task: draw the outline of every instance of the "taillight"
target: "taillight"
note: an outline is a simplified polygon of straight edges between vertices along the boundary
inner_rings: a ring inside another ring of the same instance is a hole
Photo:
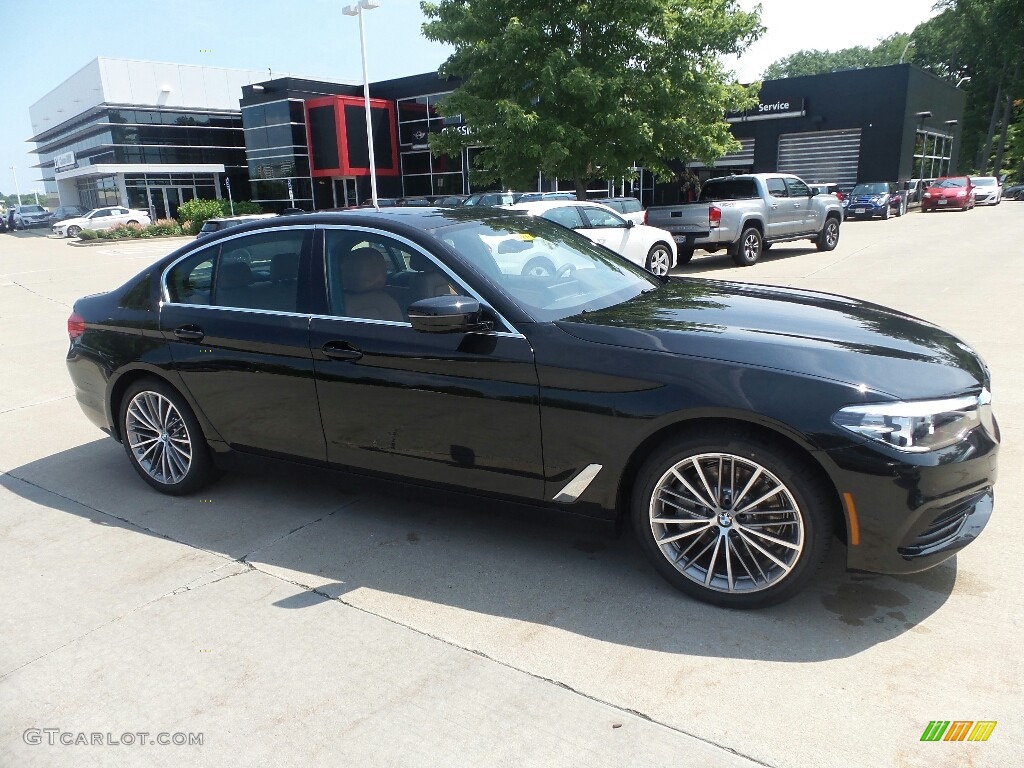
[[[643,221],[644,225],[649,225],[649,212],[645,208],[644,213],[644,217]]]
[[[715,206],[710,206],[709,211],[709,224],[710,228],[718,228],[720,225],[722,214],[721,209]]]
[[[844,193],[837,191],[835,194],[838,200],[841,202],[845,199],[845,197]]]
[[[76,312],[72,312],[67,321],[68,334],[70,339],[72,341],[82,336],[85,331],[85,320]]]

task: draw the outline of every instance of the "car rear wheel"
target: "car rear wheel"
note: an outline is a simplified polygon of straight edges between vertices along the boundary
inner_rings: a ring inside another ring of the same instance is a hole
[[[757,262],[762,252],[763,239],[759,230],[753,226],[744,229],[738,242],[734,245],[731,255],[734,262],[740,266],[751,266]]]
[[[650,248],[646,262],[646,268],[651,272],[659,276],[667,276],[672,266],[672,258],[671,251],[668,246],[662,243],[657,243]]]
[[[215,471],[203,433],[189,405],[175,389],[163,381],[147,377],[132,384],[125,393],[120,406],[120,422],[122,442],[133,468],[149,485],[165,494],[180,495],[191,493],[208,484],[215,477]]]
[[[839,241],[840,229],[838,220],[834,217],[828,217],[816,240],[816,246],[819,251],[830,251],[835,249]]]
[[[632,501],[632,525],[645,553],[660,574],[679,590],[706,603],[735,608],[760,608],[788,600],[807,586],[825,559],[832,536],[833,518],[828,493],[808,470],[807,461],[791,449],[735,428],[669,442],[648,459],[636,479]]]
[[[77,237],[82,232],[81,227],[73,225],[68,227],[67,232],[67,237]]]
[[[132,219],[131,219],[127,221],[128,226],[129,225],[137,225],[139,224],[138,220]]]

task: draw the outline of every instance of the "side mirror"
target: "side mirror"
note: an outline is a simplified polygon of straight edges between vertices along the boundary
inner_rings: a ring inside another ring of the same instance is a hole
[[[469,297],[446,295],[419,300],[408,307],[408,315],[413,329],[419,332],[430,333],[456,333],[489,332],[493,329],[493,323],[481,320],[482,312],[478,301]]]
[[[812,198],[818,195],[819,193],[817,189],[815,188],[809,188],[808,197]]]
[[[634,227],[635,226],[635,222],[633,220],[627,219],[625,221],[625,228],[629,229]]]

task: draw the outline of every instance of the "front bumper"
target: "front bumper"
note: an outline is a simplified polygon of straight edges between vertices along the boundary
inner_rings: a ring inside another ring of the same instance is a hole
[[[968,197],[958,198],[953,198],[926,198],[922,200],[922,210],[940,210],[950,208],[962,210],[970,206],[970,200]]]
[[[882,216],[889,207],[889,203],[877,204],[866,202],[850,202],[846,207],[846,217],[867,217]]]
[[[905,454],[874,443],[867,443],[826,452],[826,465],[843,501],[847,520],[848,569],[893,574],[918,572],[938,565],[964,548],[980,534],[990,518],[993,507],[993,487],[997,474],[998,435],[994,438],[982,429],[975,429],[960,443],[940,451],[924,454]]]

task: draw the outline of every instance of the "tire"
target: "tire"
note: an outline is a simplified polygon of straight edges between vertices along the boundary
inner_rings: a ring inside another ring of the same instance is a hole
[[[143,378],[130,385],[124,395],[118,411],[122,443],[134,470],[151,486],[162,493],[175,496],[192,493],[207,485],[217,476],[204,435],[189,405],[176,389],[165,382],[154,378]]]
[[[827,556],[833,532],[834,504],[831,493],[809,470],[808,459],[795,450],[739,428],[722,428],[668,442],[648,458],[637,476],[631,501],[633,529],[646,556],[669,584],[700,601],[730,608],[763,608],[792,598],[810,583]]]
[[[555,265],[550,260],[545,257],[534,257],[525,264],[521,272],[522,275],[544,276],[549,277],[553,276],[556,270]]]
[[[882,220],[887,220],[890,218],[891,212],[890,208],[887,204],[881,216]]]
[[[834,250],[838,244],[840,235],[840,226],[836,217],[830,216],[826,220],[815,241],[816,249],[823,252]]]
[[[677,255],[677,266],[681,266],[690,263],[693,258],[695,251],[691,248],[683,248],[678,250]]]
[[[139,223],[136,219],[131,219],[126,222],[127,225],[138,225]]]
[[[762,252],[763,240],[760,230],[755,227],[748,227],[743,230],[739,239],[730,250],[733,261],[740,266],[752,266],[758,261]]]
[[[66,233],[68,237],[76,237],[81,234],[82,228],[75,225],[71,225],[73,226],[69,226]]]
[[[672,253],[670,247],[662,243],[655,243],[651,248],[647,256],[645,265],[647,270],[658,276],[667,276],[672,267]]]

